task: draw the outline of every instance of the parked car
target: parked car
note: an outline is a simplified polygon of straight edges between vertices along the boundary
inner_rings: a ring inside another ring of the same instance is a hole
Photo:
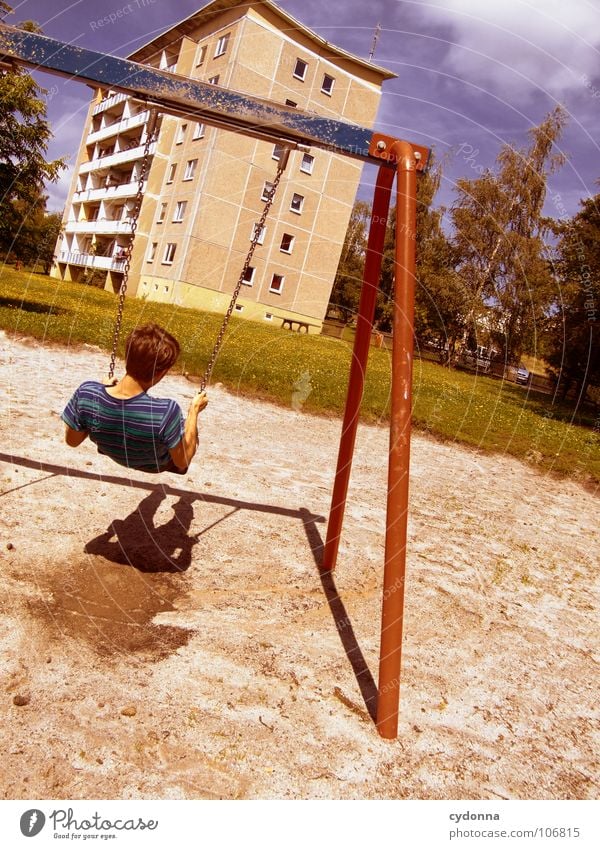
[[[530,374],[529,370],[525,367],[523,363],[520,363],[517,369],[516,374],[516,383],[524,385],[528,383],[530,379]]]

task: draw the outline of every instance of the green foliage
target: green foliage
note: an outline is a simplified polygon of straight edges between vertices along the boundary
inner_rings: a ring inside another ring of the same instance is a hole
[[[438,437],[468,444],[483,450],[510,454],[536,464],[543,469],[600,482],[600,438],[591,420],[573,417],[572,409],[553,406],[543,397],[533,400],[520,389],[489,378],[450,371],[432,362],[415,361],[413,419],[418,428]],[[348,343],[324,337],[293,333],[259,323],[233,319],[212,377],[237,393],[261,397],[288,406],[293,406],[294,388],[302,376],[307,374],[310,391],[301,408],[307,412],[342,415],[352,352]],[[106,291],[5,269],[0,280],[0,326],[9,332],[67,345],[93,344],[110,351],[118,296]],[[126,303],[120,350],[122,356],[124,339],[133,325],[152,320],[168,328],[183,344],[179,370],[202,375],[223,316],[131,298]],[[362,408],[363,421],[374,423],[386,421],[389,415],[390,358],[388,351],[371,349]]]
[[[560,379],[565,393],[574,385],[578,396],[585,397],[588,386],[600,387],[600,194],[583,201],[581,210],[567,223],[561,227],[556,269],[561,281],[561,299],[560,308],[551,320],[548,346],[546,357],[556,378]]]
[[[433,203],[441,182],[442,174],[441,166],[435,163],[419,182],[417,214],[417,233],[416,256],[417,285],[415,302],[415,329],[418,340],[437,338],[451,347],[462,330],[462,317],[464,313],[464,286],[461,278],[455,270],[456,258],[452,245],[442,227],[442,220],[445,208],[433,209]]]
[[[417,176],[416,243],[415,336],[421,343],[431,338],[452,344],[462,331],[461,314],[464,314],[464,287],[454,268],[456,261],[452,247],[442,228],[444,208],[434,209],[433,203],[442,179],[442,167],[432,154],[428,171]],[[396,219],[396,209],[390,215],[383,252],[381,284],[377,307],[376,317],[380,328],[387,331],[392,329],[394,279],[394,262]]]
[[[329,313],[335,314],[348,323],[357,313],[363,275],[367,242],[368,229],[371,213],[371,205],[363,201],[356,201],[353,207],[329,303]]]
[[[52,134],[46,116],[46,105],[41,96],[44,91],[29,74],[22,70],[0,70],[0,250],[5,254],[14,252],[19,259],[24,259],[23,252],[27,252],[27,240],[23,238],[23,227],[27,228],[45,209],[44,184],[46,180],[56,181],[65,162],[61,159],[49,162],[45,158]],[[29,23],[26,28],[37,29],[36,25]],[[1,6],[6,11],[10,10],[6,3]]]
[[[566,112],[558,106],[540,125],[530,130],[530,145],[525,151],[505,144],[498,155],[496,172],[486,170],[474,179],[463,178],[457,182],[457,199],[451,211],[458,271],[462,277],[466,292],[464,323],[466,333],[476,325],[477,316],[493,304],[497,318],[495,332],[502,341],[503,352],[508,361],[518,361],[523,352],[531,349],[534,331],[546,320],[553,299],[554,283],[543,245],[549,224],[542,214],[548,175],[562,164],[564,158],[553,154],[554,147],[566,122]]]
[[[429,169],[417,177],[417,196],[416,241],[415,336],[421,343],[433,339],[444,343],[455,338],[462,331],[461,316],[464,312],[464,293],[461,279],[454,270],[455,260],[451,245],[442,228],[443,208],[433,209],[433,203],[442,179],[442,167],[432,154]],[[393,321],[395,232],[396,228],[396,208],[390,214],[383,251],[380,292],[377,304],[376,318],[380,329],[390,332]]]
[[[24,217],[12,247],[12,253],[26,265],[34,267],[39,263],[43,268],[45,273],[49,273],[57,240],[62,224],[62,217],[60,213],[46,213],[42,210],[36,208],[33,213]]]
[[[433,210],[432,205],[440,184],[442,173],[441,164],[433,164],[433,158],[427,173],[419,175],[417,182],[417,213],[416,244],[417,284],[415,310],[415,332],[418,339],[423,340],[433,337],[444,338],[456,334],[455,326],[458,314],[458,305],[463,301],[462,284],[454,269],[454,257],[451,246],[440,224],[444,210]],[[370,205],[361,200],[354,205],[330,302],[329,312],[336,312],[347,321],[357,312],[364,267],[369,225],[372,211]],[[380,331],[392,330],[393,314],[396,211],[393,207],[389,215],[384,244],[380,282],[375,314],[375,322]]]

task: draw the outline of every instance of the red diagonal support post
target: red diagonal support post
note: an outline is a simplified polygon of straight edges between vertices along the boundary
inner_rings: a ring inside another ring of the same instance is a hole
[[[322,565],[323,572],[333,570],[336,564],[360,411],[380,274],[394,172],[391,168],[383,166],[379,168],[374,195],[361,293],[343,424]]]
[[[397,190],[394,311],[392,365],[391,413],[385,555],[377,718],[378,731],[383,738],[393,739],[397,737],[403,628],[408,506],[411,416],[415,277],[416,210],[416,161],[414,148],[405,141],[394,141],[390,151],[397,163]]]

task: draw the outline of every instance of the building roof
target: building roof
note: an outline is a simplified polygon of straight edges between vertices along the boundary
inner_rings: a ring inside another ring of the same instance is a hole
[[[355,64],[359,73],[359,68],[381,77],[382,81],[397,77],[395,73],[344,50],[332,44],[304,25],[270,0],[251,0],[247,3],[242,0],[214,0],[199,10],[145,44],[129,55],[129,59],[143,63],[157,52],[182,37],[187,36],[200,25],[204,25],[224,12],[239,7],[241,16],[251,9],[260,11],[260,7],[264,7],[273,14],[281,19],[286,27],[296,30],[315,44],[321,55],[333,61],[337,58]]]

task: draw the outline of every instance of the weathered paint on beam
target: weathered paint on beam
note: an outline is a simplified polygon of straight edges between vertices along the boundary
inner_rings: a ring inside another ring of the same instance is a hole
[[[150,104],[171,115],[193,117],[204,123],[258,138],[322,148],[379,165],[383,164],[381,157],[372,154],[373,130],[280,105],[273,102],[98,52],[66,44],[39,34],[28,32],[0,23],[0,62],[14,61],[35,70],[40,70],[79,80],[92,85],[121,92]],[[421,153],[420,169],[425,167],[428,151],[415,145]]]

